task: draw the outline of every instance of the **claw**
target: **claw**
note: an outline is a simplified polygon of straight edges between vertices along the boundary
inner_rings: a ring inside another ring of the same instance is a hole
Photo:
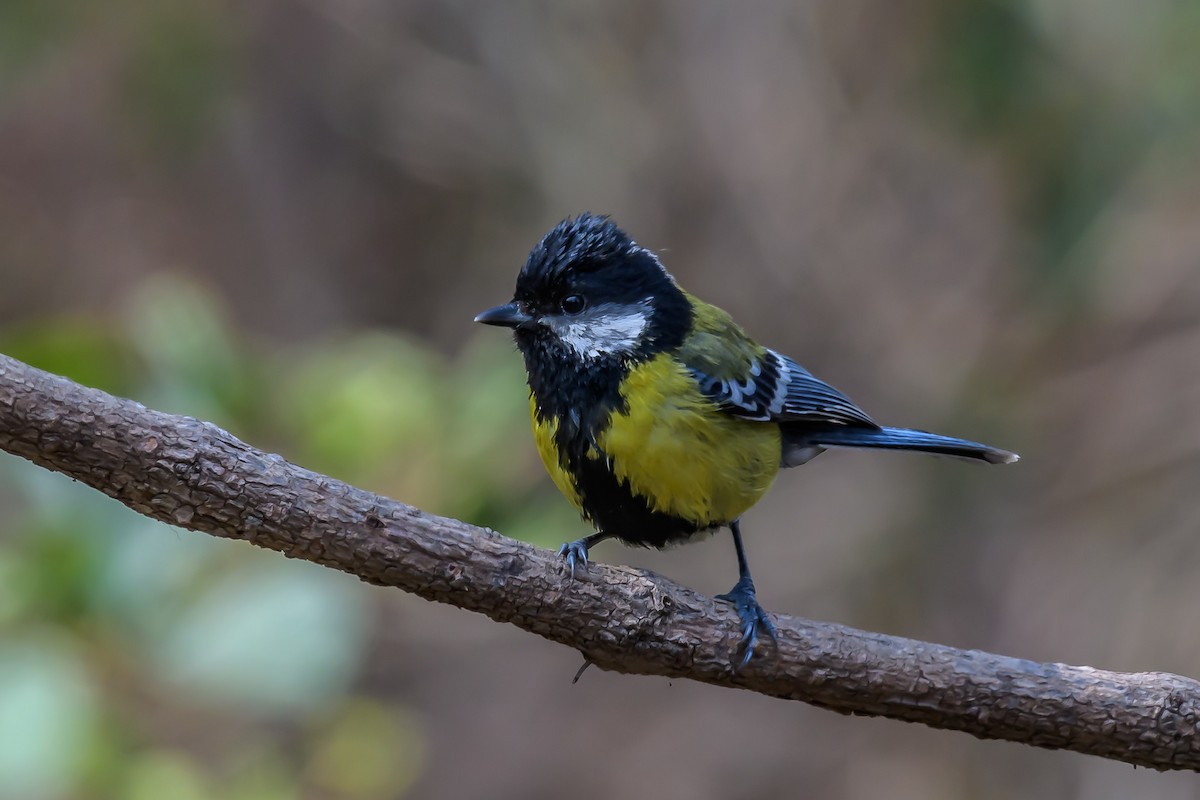
[[[588,560],[588,546],[585,540],[582,539],[571,542],[562,544],[557,554],[566,561],[569,568],[572,579],[575,579],[575,569],[577,564],[582,567],[586,567]]]
[[[735,668],[735,673],[745,667],[750,660],[759,641],[759,634],[764,632],[774,646],[778,646],[776,628],[757,601],[755,589],[752,581],[743,578],[726,594],[718,595],[716,599],[721,599],[731,603],[737,612],[741,623],[740,630],[742,635],[735,652],[743,654]]]

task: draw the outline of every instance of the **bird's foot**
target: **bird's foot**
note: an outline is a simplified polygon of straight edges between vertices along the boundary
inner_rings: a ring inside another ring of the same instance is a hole
[[[587,567],[589,546],[586,539],[580,539],[562,545],[558,551],[558,555],[565,560],[569,568],[572,579],[574,579],[576,566]]]
[[[778,643],[776,628],[757,601],[755,588],[752,580],[745,576],[727,593],[718,595],[717,599],[725,600],[733,605],[740,619],[742,636],[736,651],[743,654],[734,671],[742,669],[750,660],[758,642],[760,633],[765,634],[777,648]]]

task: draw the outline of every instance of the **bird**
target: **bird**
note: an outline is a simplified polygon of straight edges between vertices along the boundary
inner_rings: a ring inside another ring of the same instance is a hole
[[[587,213],[560,221],[533,248],[518,275],[512,301],[481,312],[474,322],[511,329],[526,370],[534,443],[551,480],[596,532],[560,547],[573,579],[577,568],[587,568],[590,548],[605,540],[661,549],[728,528],[738,561],[738,582],[718,598],[732,604],[740,621],[733,668],[744,668],[764,636],[777,646],[777,629],[758,601],[743,542],[740,518],[767,493],[780,469],[801,466],[831,447],[916,451],[1000,464],[1018,461],[1017,454],[973,441],[879,424],[842,393],[782,353],[758,344],[724,311],[684,291],[653,251],[639,245],[609,217]]]

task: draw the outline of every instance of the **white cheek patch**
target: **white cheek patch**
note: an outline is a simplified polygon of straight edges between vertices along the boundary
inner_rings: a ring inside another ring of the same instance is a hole
[[[561,316],[546,320],[562,342],[581,358],[591,359],[620,354],[631,354],[637,348],[648,325],[648,316],[651,310],[648,302],[629,305],[603,304],[573,317]]]

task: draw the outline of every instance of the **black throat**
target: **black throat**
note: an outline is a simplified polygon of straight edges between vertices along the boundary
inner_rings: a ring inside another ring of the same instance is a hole
[[[627,404],[620,392],[622,382],[636,361],[614,357],[603,357],[584,361],[562,344],[539,332],[517,331],[516,339],[525,361],[528,383],[539,421],[553,421],[557,424],[556,439],[560,454],[582,455],[594,442],[596,434],[603,429],[611,413],[627,411]]]

